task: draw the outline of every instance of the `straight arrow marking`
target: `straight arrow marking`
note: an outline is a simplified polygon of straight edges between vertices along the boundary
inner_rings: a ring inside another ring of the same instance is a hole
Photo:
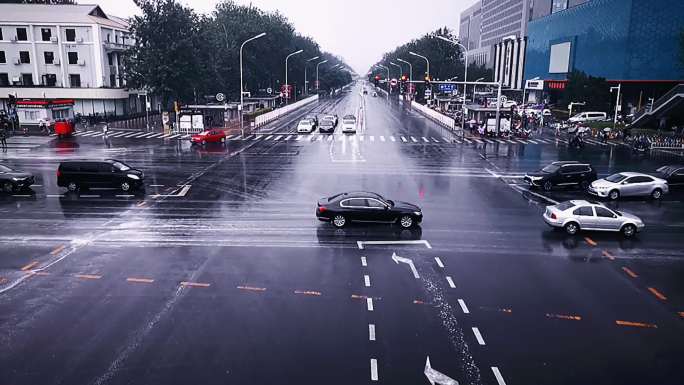
[[[439,384],[440,385],[458,385],[458,381],[457,381],[450,377],[432,368],[430,363],[429,356],[426,359],[425,370],[424,368],[424,373],[431,385]]]

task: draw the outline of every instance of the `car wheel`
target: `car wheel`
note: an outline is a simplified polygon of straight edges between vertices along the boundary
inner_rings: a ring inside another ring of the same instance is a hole
[[[580,183],[580,188],[585,191],[588,190],[589,186],[589,182],[585,180]]]
[[[399,220],[399,224],[404,228],[410,228],[414,225],[414,221],[412,217],[409,215],[403,215]]]
[[[203,146],[206,145],[206,141],[204,140],[202,140],[201,143]]]
[[[13,192],[15,188],[13,183],[9,181],[5,181],[2,186],[2,190],[7,193],[9,193]]]
[[[543,189],[546,191],[551,191],[553,187],[553,185],[551,181],[546,181],[543,185]]]
[[[573,235],[577,234],[579,230],[579,226],[577,223],[573,222],[568,222],[564,227],[565,230],[567,234],[572,235]]]
[[[68,191],[73,192],[77,191],[78,189],[78,185],[74,182],[69,182],[67,186]]]
[[[120,187],[123,192],[127,192],[131,189],[131,185],[127,182],[123,181],[125,182],[122,182]]]
[[[635,235],[636,233],[636,228],[634,225],[630,224],[627,224],[622,227],[621,231],[624,237],[629,238]]]
[[[608,196],[610,200],[617,200],[620,196],[620,194],[618,190],[611,190]]]
[[[333,217],[332,223],[335,227],[340,228],[344,227],[347,223],[346,217],[342,215],[338,214]]]
[[[662,190],[658,188],[656,188],[651,194],[652,199],[657,200],[661,199],[662,197]]]

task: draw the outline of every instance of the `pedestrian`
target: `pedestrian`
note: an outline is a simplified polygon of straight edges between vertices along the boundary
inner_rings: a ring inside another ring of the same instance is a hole
[[[5,124],[4,122],[2,127],[0,127],[0,144],[2,145],[3,151],[6,151],[7,149],[7,145],[6,138],[7,134],[5,126]]]

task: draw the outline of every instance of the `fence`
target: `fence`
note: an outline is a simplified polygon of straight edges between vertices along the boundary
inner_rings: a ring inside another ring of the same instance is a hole
[[[276,109],[267,113],[260,115],[256,117],[254,123],[254,127],[257,128],[301,107],[309,104],[318,100],[318,94],[304,99],[294,103],[281,108]]]
[[[411,106],[422,114],[441,125],[446,127],[455,131],[456,125],[455,119],[451,118],[414,101],[412,101]]]

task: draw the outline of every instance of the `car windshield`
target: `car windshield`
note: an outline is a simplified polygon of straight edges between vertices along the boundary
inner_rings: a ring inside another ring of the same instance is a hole
[[[121,162],[115,161],[117,162],[113,162],[112,165],[121,171],[127,171],[131,169],[130,167],[125,164]]]
[[[614,174],[607,177],[604,179],[607,181],[615,183],[618,183],[625,179],[626,177],[625,175],[618,173],[619,174]]]
[[[308,120],[303,120],[299,122],[299,125],[309,125],[312,123]]]
[[[209,134],[209,131],[204,131],[202,132],[198,135],[205,136]]]
[[[554,164],[550,164],[543,168],[541,171],[545,173],[553,173],[560,169],[560,166]]]
[[[3,172],[11,172],[12,170],[12,169],[6,166],[2,165],[0,165],[0,171]]]

